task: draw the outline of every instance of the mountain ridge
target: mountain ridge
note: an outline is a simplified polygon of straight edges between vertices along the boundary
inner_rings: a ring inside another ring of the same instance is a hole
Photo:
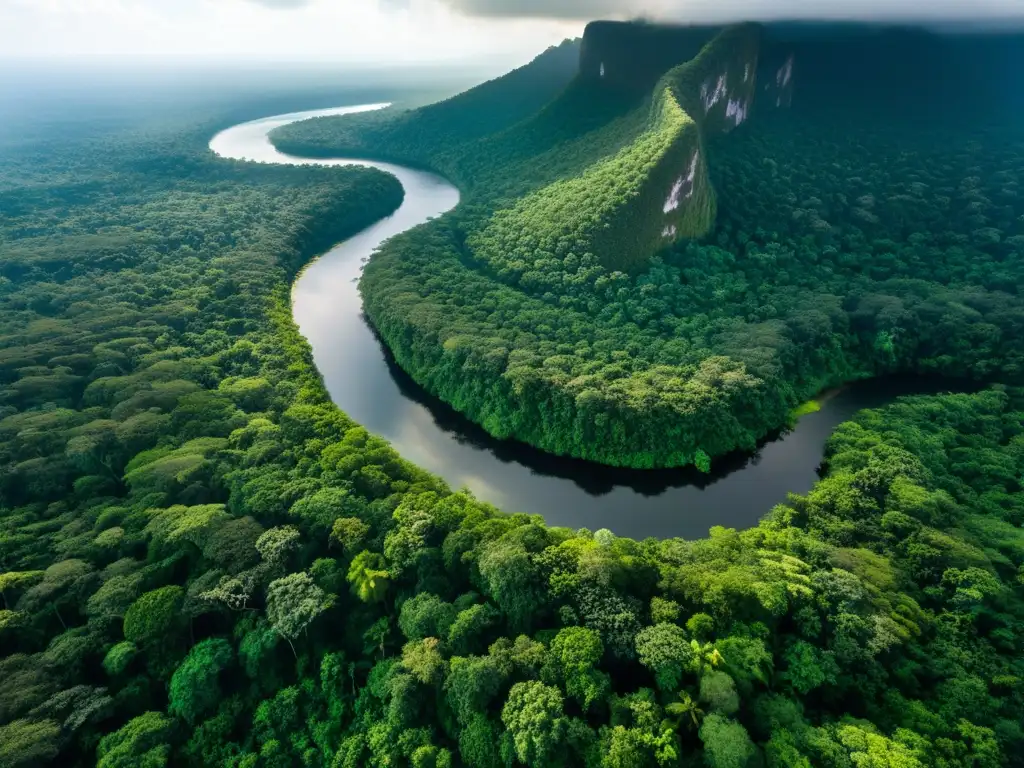
[[[1000,183],[957,179],[958,168],[972,165],[939,139],[936,119],[896,130],[917,102],[888,98],[891,93],[927,99],[931,91],[893,73],[924,71],[935,56],[974,50],[977,44],[891,30],[836,37],[844,56],[832,53],[830,40],[788,26],[734,25],[717,33],[694,57],[667,70],[647,92],[612,76],[563,70],[564,81],[544,106],[498,131],[460,143],[411,142],[400,148],[417,163],[440,171],[462,189],[462,202],[452,213],[388,242],[367,264],[360,285],[366,316],[412,379],[499,438],[517,439],[552,453],[635,469],[708,463],[707,457],[756,446],[758,441],[786,424],[792,409],[827,387],[886,372],[931,370],[963,375],[959,324],[934,337],[935,317],[966,301],[1001,331],[971,354],[977,376],[1012,369],[1001,349],[1013,335],[1012,303],[1000,265],[1003,238],[1020,243],[1004,190],[962,187]],[[271,137],[284,151],[301,153],[302,142],[347,153],[353,134],[367,147],[392,147],[387,130],[352,128],[345,117],[281,128]],[[959,185],[965,190],[950,223],[920,219],[926,199],[941,207]],[[944,260],[969,259],[982,284],[949,287]],[[904,262],[891,258],[913,220],[935,234],[914,236]],[[889,40],[917,39],[925,42],[877,54],[873,46],[878,34]],[[963,97],[928,106],[955,113],[974,100],[973,88],[962,88]],[[851,70],[840,88],[826,74],[843,67]],[[921,147],[917,153],[903,151],[884,132]],[[927,169],[913,168],[913,159],[938,153]],[[916,284],[905,283],[906,263],[917,264]],[[863,273],[849,266],[874,259],[881,264]],[[851,140],[850,126],[861,126],[865,145]],[[816,191],[815,179],[838,186],[826,194]],[[1000,158],[1010,144],[993,145]],[[881,120],[883,104],[893,120]]]

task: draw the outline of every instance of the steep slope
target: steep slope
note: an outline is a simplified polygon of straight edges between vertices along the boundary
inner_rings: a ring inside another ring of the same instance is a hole
[[[499,131],[535,113],[554,98],[576,74],[579,56],[579,40],[567,40],[558,46],[550,48],[522,67],[441,102],[416,109],[391,108],[377,112],[321,118],[282,127],[273,133],[273,141],[278,148],[288,153],[313,157],[329,156],[341,153],[358,154],[424,164],[447,149]]]
[[[742,25],[720,31],[693,59],[672,66],[644,90],[650,73],[586,69],[539,111],[493,134],[413,154],[413,161],[439,169],[462,187],[463,203],[450,215],[393,239],[368,263],[360,286],[366,314],[399,363],[419,384],[498,437],[516,439],[554,453],[638,468],[709,463],[709,456],[746,448],[787,423],[792,409],[823,389],[877,373],[909,371],[1017,379],[1024,354],[1019,287],[1024,282],[1024,205],[1018,197],[1019,124],[996,121],[973,94],[1005,91],[1009,47],[907,34]],[[933,69],[961,73],[945,101],[910,75]],[[610,27],[648,40],[650,29]],[[905,105],[928,101],[927,120]]]
[[[585,28],[580,55],[579,75],[586,79],[598,79],[648,94],[667,71],[694,58],[715,35],[722,31],[720,27],[704,26],[669,26],[638,22],[601,21],[590,22]]]
[[[554,245],[556,255],[591,253],[608,268],[628,270],[644,263],[657,248],[682,237],[700,237],[712,227],[715,215],[714,193],[708,181],[704,134],[728,131],[745,121],[753,101],[757,70],[758,30],[753,26],[739,26],[718,34],[693,60],[675,67],[659,79],[649,100],[647,120],[635,138],[611,156],[602,158],[577,175],[555,182],[521,199],[512,208],[498,211],[480,237],[470,242],[479,256],[493,262],[518,259],[550,242]]]

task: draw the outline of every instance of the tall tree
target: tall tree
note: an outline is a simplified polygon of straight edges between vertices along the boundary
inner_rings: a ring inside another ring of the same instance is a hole
[[[287,640],[297,658],[293,641],[308,628],[313,621],[333,604],[333,598],[316,585],[307,572],[291,574],[270,583],[267,594],[267,617],[274,630]]]

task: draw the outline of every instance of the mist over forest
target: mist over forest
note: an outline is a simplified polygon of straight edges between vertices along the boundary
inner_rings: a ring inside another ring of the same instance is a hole
[[[580,28],[513,67],[497,56],[417,66],[377,61],[346,67],[272,59],[219,66],[171,57],[0,61],[0,646],[0,767],[613,768],[1010,768],[1024,764],[1024,104],[1018,81],[1024,45],[1003,4],[855,5],[878,24],[757,20],[802,15],[803,4],[687,4],[690,25],[677,24],[681,4],[448,2],[464,24],[506,24],[511,37],[544,15]],[[811,478],[778,502],[755,468],[772,449]],[[282,30],[322,3],[249,3],[254,27],[277,13]],[[657,515],[664,537],[626,536],[644,515]],[[422,12],[411,2],[350,13],[383,15]],[[729,505],[697,518],[703,493]],[[872,407],[843,409],[871,385]],[[880,23],[912,11],[914,24]]]

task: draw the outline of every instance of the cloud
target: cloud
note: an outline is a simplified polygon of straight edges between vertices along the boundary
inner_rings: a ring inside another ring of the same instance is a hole
[[[602,18],[614,19],[643,17],[657,20],[683,22],[722,22],[742,20],[810,19],[821,20],[977,20],[1024,16],[1024,8],[1019,0],[978,0],[968,3],[963,0],[932,0],[926,4],[919,0],[783,0],[441,0],[449,7],[465,15],[488,17],[548,18],[590,20]]]
[[[302,8],[311,4],[313,0],[249,0],[249,1],[267,8],[286,10]]]
[[[635,16],[646,12],[642,7],[648,3],[614,0],[442,0],[445,4],[457,11],[472,16],[579,19],[589,20],[607,17]]]
[[[306,7],[314,4],[317,0],[249,0],[247,1],[268,8],[285,10],[296,9]],[[407,10],[411,4],[411,0],[377,0],[377,4],[383,11],[394,10]],[[470,13],[466,15],[491,15],[485,14]],[[368,3],[372,5],[372,0]],[[0,4],[4,1],[0,0]]]

